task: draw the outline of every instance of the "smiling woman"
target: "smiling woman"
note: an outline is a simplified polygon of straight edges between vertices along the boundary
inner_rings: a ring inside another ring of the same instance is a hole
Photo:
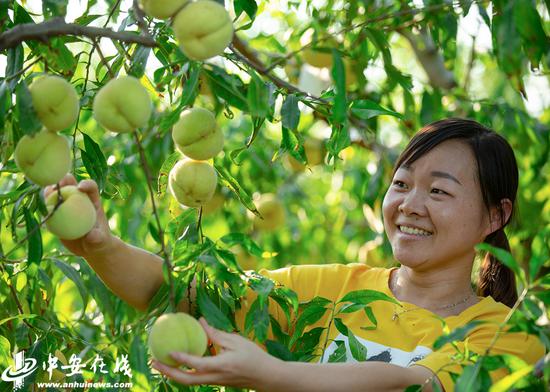
[[[518,170],[512,149],[502,137],[474,121],[462,119],[447,119],[427,125],[415,135],[396,162],[392,180],[383,202],[384,225],[395,259],[402,266],[392,269],[372,268],[363,264],[298,265],[273,271],[262,269],[260,273],[296,291],[302,303],[320,296],[337,303],[347,294],[368,289],[387,295],[386,300],[369,303],[372,317],[361,312],[338,315],[339,325],[331,329],[332,318],[327,314],[305,329],[312,334],[320,327],[325,329],[319,341],[332,342],[319,353],[318,363],[270,362],[260,355],[253,362],[267,364],[268,374],[259,373],[250,385],[262,385],[262,390],[309,391],[383,391],[402,390],[412,384],[424,384],[424,390],[454,391],[456,380],[466,366],[475,361],[475,355],[513,354],[532,364],[544,355],[544,346],[534,336],[523,333],[502,333],[499,329],[517,299],[514,273],[488,253],[482,264],[476,294],[471,285],[472,266],[476,255],[475,245],[483,242],[510,251],[504,228],[513,214],[518,182]],[[296,324],[288,324],[281,307],[271,302],[270,311],[285,333],[295,334]],[[452,344],[436,342],[446,329],[450,331],[461,328],[469,332]],[[252,294],[237,313],[238,326],[244,331],[245,314],[256,297]],[[184,372],[160,368],[185,383],[194,383]],[[185,357],[181,362],[207,370],[210,363]],[[506,375],[507,371],[502,367],[487,374],[494,382]],[[334,364],[336,358],[343,358],[346,363]],[[481,375],[475,382],[486,383]],[[376,326],[367,327],[374,319]]]
[[[180,353],[171,354],[177,363],[194,369],[190,370],[153,362],[153,366],[168,377],[187,385],[224,385],[266,391],[402,391],[412,384],[424,386],[416,389],[453,391],[458,378],[466,391],[474,381],[480,390],[487,390],[491,383],[503,378],[509,371],[505,361],[515,356],[532,365],[545,354],[545,348],[536,337],[522,332],[512,332],[503,327],[518,297],[513,273],[491,255],[486,255],[481,267],[476,294],[471,283],[472,268],[476,254],[475,245],[484,242],[505,250],[510,250],[504,230],[513,215],[518,183],[518,169],[512,149],[502,137],[474,121],[462,119],[447,119],[427,125],[415,135],[398,159],[383,204],[384,225],[398,268],[376,268],[363,264],[296,265],[275,270],[261,269],[259,273],[294,291],[302,305],[295,319],[290,319],[279,303],[269,297],[270,329],[268,339],[286,342],[293,350],[286,362],[265,352],[265,348],[238,334],[220,331],[201,321],[211,341],[218,346],[217,355],[203,357]],[[145,310],[163,281],[162,259],[156,255],[123,242],[110,233],[95,182],[88,180],[80,183],[80,189],[88,194],[97,209],[97,226],[84,238],[63,243],[73,252],[84,257],[113,292],[138,309]],[[244,331],[249,311],[260,313],[255,291],[249,291],[234,314],[239,332]],[[295,338],[313,339],[317,351],[303,353]],[[488,355],[492,357],[490,368],[463,370]],[[194,279],[188,291],[190,303],[197,304]],[[60,185],[76,184],[75,178],[67,176]],[[310,312],[306,321],[297,322],[303,314]],[[480,376],[463,379],[460,374]]]

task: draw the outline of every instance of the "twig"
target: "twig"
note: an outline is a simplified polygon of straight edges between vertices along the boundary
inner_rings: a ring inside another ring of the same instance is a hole
[[[96,48],[101,60],[105,65],[111,78],[115,78],[116,76],[105,57],[104,56],[100,48],[100,47],[99,43],[95,40],[94,41],[94,47]]]
[[[154,197],[154,192],[151,184],[153,180],[146,158],[144,149],[142,145],[137,132],[133,132],[138,149],[142,166],[145,172],[147,185],[151,200],[153,210],[153,214],[157,223],[159,240],[161,245],[162,255],[165,263],[169,270],[168,275],[170,293],[169,294],[170,302],[174,309],[176,309],[175,288],[172,274],[173,266],[169,258],[168,252],[167,252],[164,240],[164,232],[162,228]]]
[[[133,0],[133,12],[138,26],[144,35],[148,37],[152,37],[149,31],[147,23],[145,21],[145,15],[142,9],[139,7],[138,0]]]
[[[271,74],[269,69],[259,60],[253,52],[249,50],[245,43],[235,34],[230,48],[238,59],[257,71],[259,73],[265,76],[273,82],[278,87],[284,89],[290,93],[294,93],[306,96],[314,100],[324,103],[328,103],[327,101],[303,91],[299,89],[295,86]]]
[[[38,225],[33,228],[19,241],[14,245],[14,247],[0,257],[0,263],[11,263],[7,259],[9,255],[10,255],[28,240],[36,231],[40,229],[43,224],[48,220],[49,220],[62,203],[64,201],[61,194],[59,184],[57,184],[58,199],[54,207]]]
[[[135,43],[148,47],[153,47],[157,46],[155,40],[150,37],[126,31],[120,32],[116,32],[110,29],[90,26],[84,26],[72,23],[67,23],[60,17],[56,17],[38,24],[30,23],[20,24],[5,32],[0,35],[0,51],[15,47],[22,42],[30,40],[48,41],[52,37],[68,35],[85,36],[94,39],[105,37],[122,42]]]

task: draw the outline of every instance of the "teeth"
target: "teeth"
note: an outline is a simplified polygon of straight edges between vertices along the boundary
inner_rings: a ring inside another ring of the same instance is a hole
[[[399,229],[403,232],[408,234],[412,234],[417,235],[427,236],[431,235],[431,233],[420,229],[404,226],[399,226]]]

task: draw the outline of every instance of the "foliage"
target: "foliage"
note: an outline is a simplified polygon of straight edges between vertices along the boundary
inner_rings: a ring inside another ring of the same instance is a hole
[[[97,353],[111,360],[128,353],[135,390],[215,390],[211,387],[184,388],[152,375],[147,363],[146,332],[154,316],[173,308],[186,291],[194,275],[198,278],[197,309],[215,328],[234,330],[234,313],[248,288],[259,295],[248,311],[244,332],[264,343],[271,354],[286,360],[308,361],[318,357],[323,329],[309,327],[326,314],[330,314],[331,325],[350,338],[354,360],[365,360],[365,349],[339,318],[341,314],[364,311],[375,329],[378,323],[368,303],[388,299],[367,290],[349,294],[336,303],[319,297],[308,303],[299,303],[294,293],[253,272],[244,273],[234,247],[238,245],[259,268],[275,269],[292,264],[361,262],[384,267],[395,266],[381,221],[381,205],[395,159],[410,136],[426,123],[449,116],[470,117],[500,132],[513,146],[521,171],[518,199],[520,220],[508,233],[514,256],[484,245],[478,249],[492,252],[517,274],[521,296],[506,322],[514,330],[535,334],[550,348],[548,324],[550,239],[550,109],[529,110],[526,104],[538,94],[529,90],[526,81],[536,81],[548,93],[547,77],[550,64],[548,1],[533,0],[453,1],[289,1],[229,0],[224,5],[232,12],[237,38],[223,56],[204,62],[189,61],[174,40],[169,21],[140,17],[129,1],[83,1],[76,15],[69,0],[0,1],[0,6],[1,46],[3,34],[25,23],[38,24],[71,14],[75,24],[145,34],[141,22],[145,23],[156,46],[64,34],[46,39],[28,39],[0,52],[6,68],[0,80],[0,369],[7,367],[15,350],[26,350],[40,362],[56,349],[70,354]],[[40,188],[26,181],[13,160],[14,147],[24,135],[36,133],[41,126],[35,114],[28,88],[34,77],[44,73],[58,74],[70,81],[79,93],[81,109],[76,126],[61,132],[71,139],[76,179],[93,178],[98,184],[112,230],[127,242],[163,254],[172,261],[172,288],[168,283],[159,290],[147,312],[141,314],[113,295],[84,260],[67,252],[51,234],[41,228],[46,211]],[[224,206],[208,214],[195,209],[181,210],[167,192],[167,174],[178,158],[169,132],[183,110],[194,105],[213,109],[226,138],[224,152],[214,159]],[[91,106],[97,90],[119,73],[137,76],[155,99],[155,112],[147,127],[138,130],[148,169],[153,175],[154,205],[148,189],[148,179],[138,145],[130,135],[108,133],[93,120]],[[510,356],[479,355],[457,380],[457,391],[548,390],[549,370],[535,378],[531,367]],[[275,193],[287,210],[286,225],[272,233],[254,231],[246,212],[257,212],[253,201],[262,193]],[[309,137],[322,138],[328,152],[324,164],[293,172],[288,156],[306,165],[304,142]],[[332,55],[332,69],[322,71],[306,64],[302,56],[308,47],[299,41],[309,28],[317,40],[312,46]],[[491,41],[489,49],[460,31],[467,15]],[[290,335],[266,312],[269,300],[278,302],[295,332]],[[507,368],[511,375],[490,387],[489,370]],[[469,327],[440,337],[439,345],[464,337]],[[346,361],[345,346],[336,342],[340,348],[329,357],[330,362]]]

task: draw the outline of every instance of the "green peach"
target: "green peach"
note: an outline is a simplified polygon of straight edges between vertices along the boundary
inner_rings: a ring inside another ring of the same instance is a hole
[[[70,127],[77,119],[79,112],[79,99],[75,89],[68,81],[58,76],[48,75],[35,79],[29,88],[31,95],[34,108],[39,119],[46,128],[51,131],[58,131]]]
[[[46,226],[50,232],[62,239],[67,240],[72,240],[80,238],[86,235],[95,226],[97,214],[95,207],[86,193],[82,192],[75,186],[70,185],[60,189],[62,201],[58,208],[53,211],[59,200],[59,192],[55,189],[46,199],[46,205],[49,214],[53,213],[46,222]]]
[[[141,0],[140,2],[144,12],[148,15],[155,18],[162,19],[166,19],[171,17],[177,13],[189,0]]]
[[[196,161],[188,159],[179,161],[172,169],[169,174],[169,189],[174,198],[181,204],[190,207],[198,207],[208,202],[214,195],[217,183],[217,174],[215,170],[209,163],[202,161]]]
[[[151,353],[154,358],[163,363],[174,366],[178,363],[172,359],[170,355],[171,352],[182,352],[197,356],[203,356],[207,347],[207,335],[199,322],[194,318],[188,314],[180,312],[178,313],[170,313],[160,316],[154,323],[150,330],[148,338],[148,345]]]
[[[233,26],[229,14],[223,6],[215,1],[209,0],[200,0],[195,2],[190,3],[177,13],[173,21],[173,26],[174,33],[184,54],[191,59],[196,60],[204,60],[222,54],[224,50],[232,40],[233,36]]]
[[[172,136],[178,150],[188,157],[197,160],[206,160],[212,158],[222,150],[224,142],[224,137],[222,132],[217,125],[214,114],[208,110],[201,108],[192,108],[186,110],[181,114],[180,118],[173,128],[172,132]]]
[[[71,154],[68,140],[63,136],[47,130],[43,130],[32,136],[27,135],[22,137],[17,144],[14,154],[16,164],[29,180],[38,185],[43,186],[54,184],[61,180],[69,171],[71,167]]]
[[[96,95],[93,104],[93,114],[98,123],[110,131],[120,133],[125,133],[132,132],[139,128],[146,126],[152,113],[152,102],[148,92],[137,78],[130,76],[123,76],[116,79],[113,79],[103,86]]]
[[[266,231],[273,231],[281,227],[285,222],[285,211],[283,205],[274,194],[267,193],[260,196],[259,200],[255,201],[258,211],[263,218],[263,219],[249,212],[248,211],[249,216],[253,221],[254,227],[259,230]]]

